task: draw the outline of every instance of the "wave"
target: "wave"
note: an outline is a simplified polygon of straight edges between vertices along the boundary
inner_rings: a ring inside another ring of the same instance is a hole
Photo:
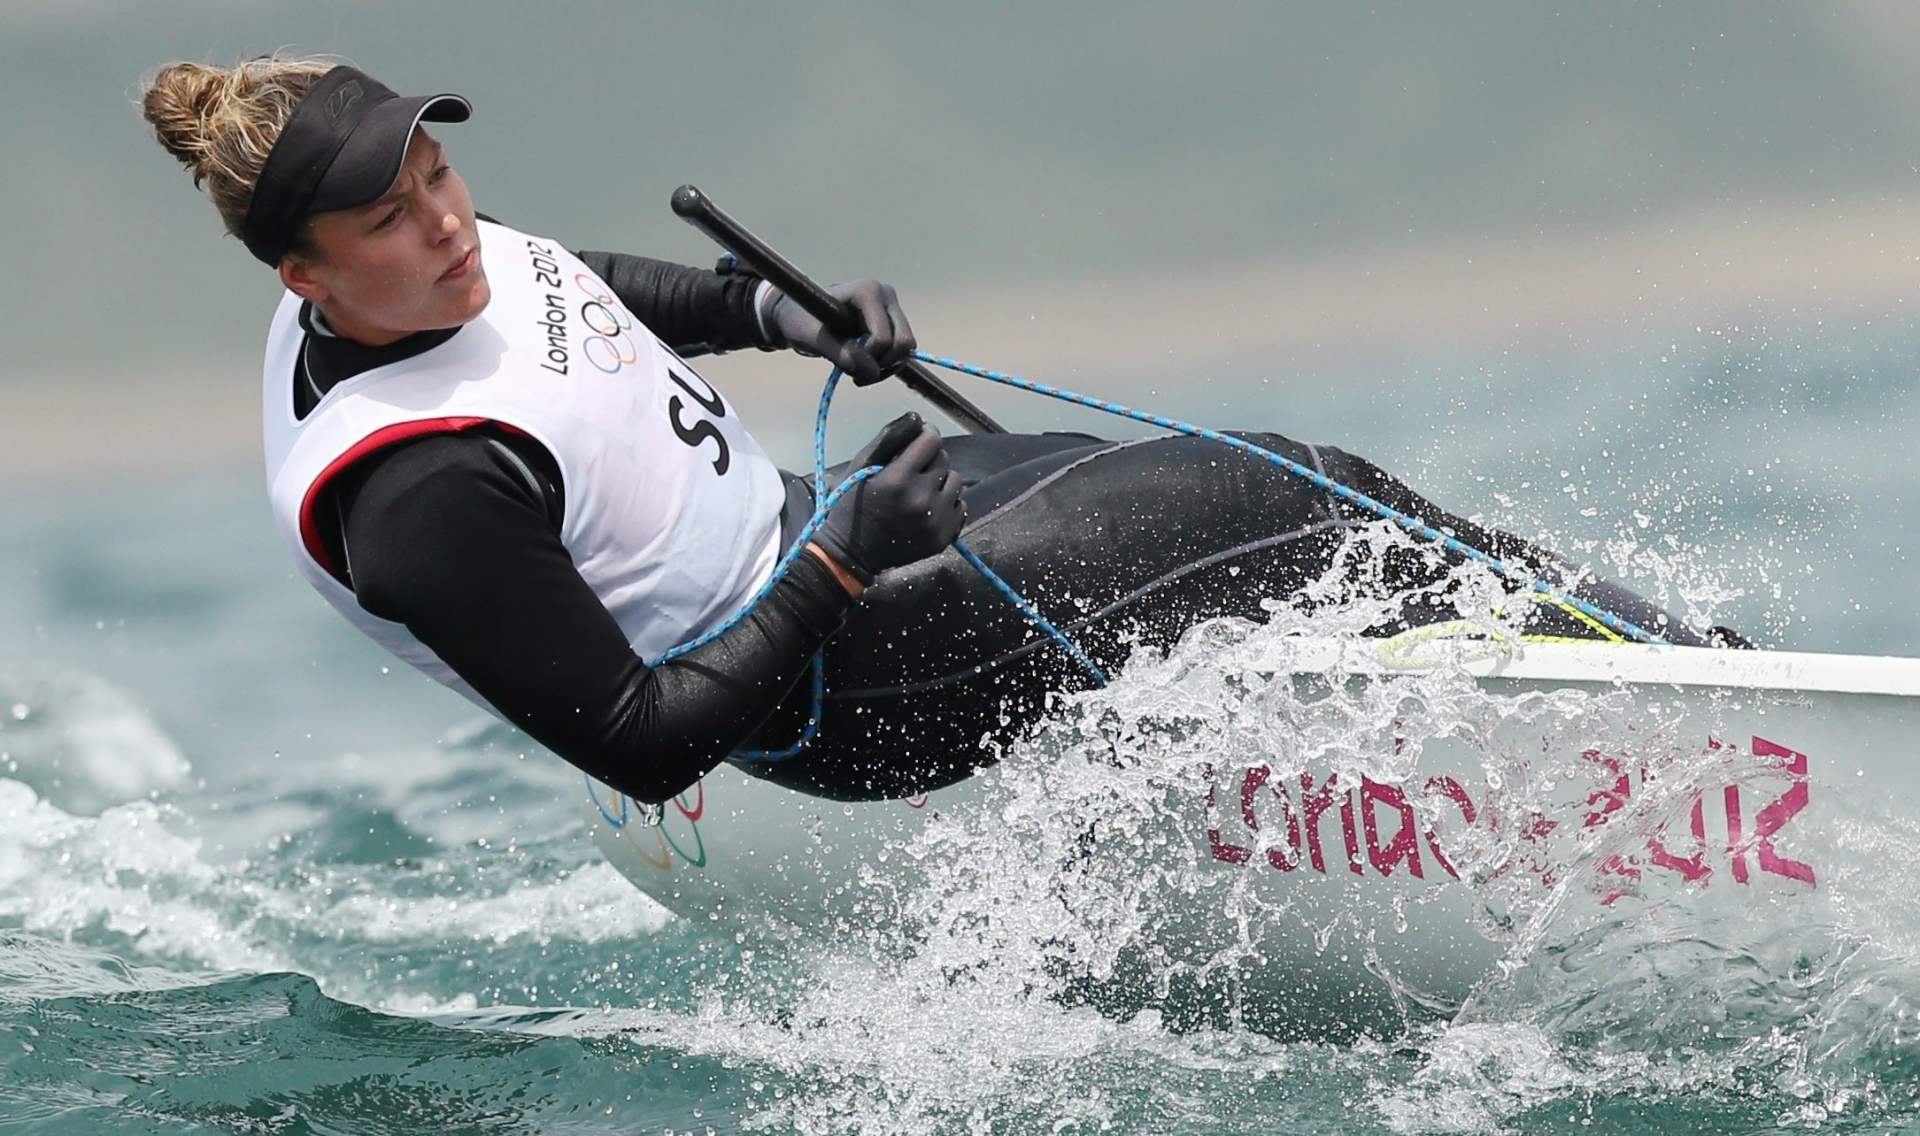
[[[1590,790],[1597,772],[1582,753],[1660,729],[1608,693],[1543,692],[1499,698],[1445,672],[1361,688],[1278,680],[1292,617],[1277,611],[1272,625],[1208,624],[1166,654],[1141,654],[1112,688],[1064,702],[1057,720],[1007,751],[983,809],[887,851],[921,866],[918,880],[824,942],[739,935],[670,919],[600,861],[558,797],[565,770],[487,756],[525,743],[489,727],[401,761],[347,755],[210,793],[188,785],[86,811],[65,807],[22,778],[0,782],[0,1113],[26,1131],[106,1130],[116,1122],[264,1130],[593,1130],[608,1127],[871,1133],[1054,1129],[1226,1133],[1314,1127],[1405,1133],[1803,1125],[1904,1125],[1920,1114],[1920,902],[1884,867],[1920,856],[1920,830],[1831,783],[1851,822],[1825,856],[1834,902],[1808,925],[1779,925],[1764,904],[1709,904],[1641,883],[1630,911],[1590,887],[1538,888],[1498,872],[1517,837],[1445,845],[1452,866],[1473,883],[1482,931],[1502,944],[1502,964],[1462,1005],[1429,1005],[1388,981],[1377,1000],[1264,1001],[1253,971],[1302,942],[1365,953],[1370,944],[1351,919],[1277,901],[1241,876],[1202,874],[1169,787],[1178,772],[1235,761],[1387,777],[1425,746],[1465,736],[1511,809]],[[1704,770],[1657,779],[1632,800],[1633,823],[1609,841],[1562,834],[1550,855],[1593,870],[1682,813]],[[1203,925],[1157,923],[1168,894],[1212,915]],[[1352,1028],[1304,1041],[1291,1027],[1314,1014]],[[1369,612],[1321,613],[1314,632],[1364,627]],[[860,866],[833,886],[894,887]]]
[[[22,781],[69,812],[95,814],[112,805],[182,786],[191,772],[190,765],[171,740],[133,700],[101,678],[83,670],[42,662],[0,662],[0,774]]]

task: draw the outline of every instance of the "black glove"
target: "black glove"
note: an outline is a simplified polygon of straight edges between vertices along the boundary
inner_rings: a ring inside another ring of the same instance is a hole
[[[848,473],[879,463],[885,468],[838,500],[813,540],[863,585],[870,585],[875,574],[933,556],[951,545],[965,522],[961,476],[952,470],[939,432],[910,412],[885,428],[853,457]]]
[[[776,288],[769,290],[765,310],[765,323],[787,347],[827,358],[862,386],[870,385],[895,372],[907,360],[918,344],[892,287],[873,279],[833,286],[829,291],[834,297],[849,302],[861,316],[866,330],[864,341],[845,342],[828,331],[821,322]]]

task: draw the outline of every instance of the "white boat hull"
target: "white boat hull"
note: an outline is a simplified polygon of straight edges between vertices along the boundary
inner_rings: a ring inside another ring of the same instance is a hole
[[[1146,883],[1132,892],[1134,948],[1205,975],[1208,960],[1227,957],[1273,1000],[1337,1017],[1371,1004],[1451,1009],[1524,956],[1549,917],[1573,900],[1590,914],[1623,918],[1653,905],[1745,910],[1762,922],[1826,919],[1836,892],[1859,900],[1904,866],[1857,854],[1863,832],[1885,824],[1901,831],[1920,784],[1920,660],[1604,645],[1538,644],[1504,657],[1393,662],[1368,641],[1287,640],[1263,681],[1287,724],[1236,733],[1175,743],[1150,818],[1060,817],[1068,836],[1033,873],[1074,874],[1073,827],[1089,860],[1121,855]],[[592,785],[583,804],[598,846],[640,889],[683,918],[753,933],[848,934],[888,919],[939,919],[938,906],[906,901],[948,857],[977,854],[961,833],[1046,821],[1007,819],[1022,809],[1016,755],[1000,767],[917,800],[850,804],[802,796],[724,766],[654,818],[604,786]],[[1326,715],[1352,714],[1355,686],[1394,691],[1413,709],[1344,736],[1376,739],[1375,755],[1307,744]],[[1453,693],[1488,696],[1495,717],[1432,722],[1431,704]],[[1069,745],[1057,758],[1056,778],[1120,776]],[[1178,720],[1180,681],[1172,679],[1150,701],[1160,722]],[[1156,760],[1153,742],[1114,743],[1128,769]],[[1071,909],[1078,895],[1073,884],[1057,892]]]

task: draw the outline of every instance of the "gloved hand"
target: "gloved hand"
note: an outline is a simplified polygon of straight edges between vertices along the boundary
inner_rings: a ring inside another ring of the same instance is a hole
[[[878,463],[885,468],[839,499],[814,537],[814,542],[864,585],[870,585],[875,574],[935,555],[953,543],[965,522],[961,476],[951,469],[943,441],[938,431],[910,412],[884,429],[852,458],[850,472]],[[910,438],[903,448],[897,448],[902,435]]]
[[[769,289],[763,302],[764,324],[789,347],[826,358],[850,376],[858,386],[870,385],[895,372],[909,357],[918,344],[900,305],[894,288],[872,279],[833,286],[829,291],[834,297],[851,303],[861,316],[867,332],[864,341],[847,342],[828,332],[821,322],[777,288]]]

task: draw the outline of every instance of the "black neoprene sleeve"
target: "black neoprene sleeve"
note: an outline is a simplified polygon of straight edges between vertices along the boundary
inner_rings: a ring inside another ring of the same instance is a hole
[[[635,799],[659,803],[691,785],[760,726],[805,673],[810,659],[841,626],[852,598],[813,555],[799,556],[788,576],[744,620],[711,643],[657,668],[638,659],[615,621],[576,570],[542,501],[505,456],[477,435],[426,438],[385,453],[358,486],[346,515],[345,538],[356,596],[368,612],[403,624],[507,719],[569,762]]]
[[[761,337],[753,300],[760,278],[747,273],[721,273],[628,254],[586,251],[575,254],[608,284],[619,299],[648,329],[683,356],[753,347],[772,349],[773,345]]]

